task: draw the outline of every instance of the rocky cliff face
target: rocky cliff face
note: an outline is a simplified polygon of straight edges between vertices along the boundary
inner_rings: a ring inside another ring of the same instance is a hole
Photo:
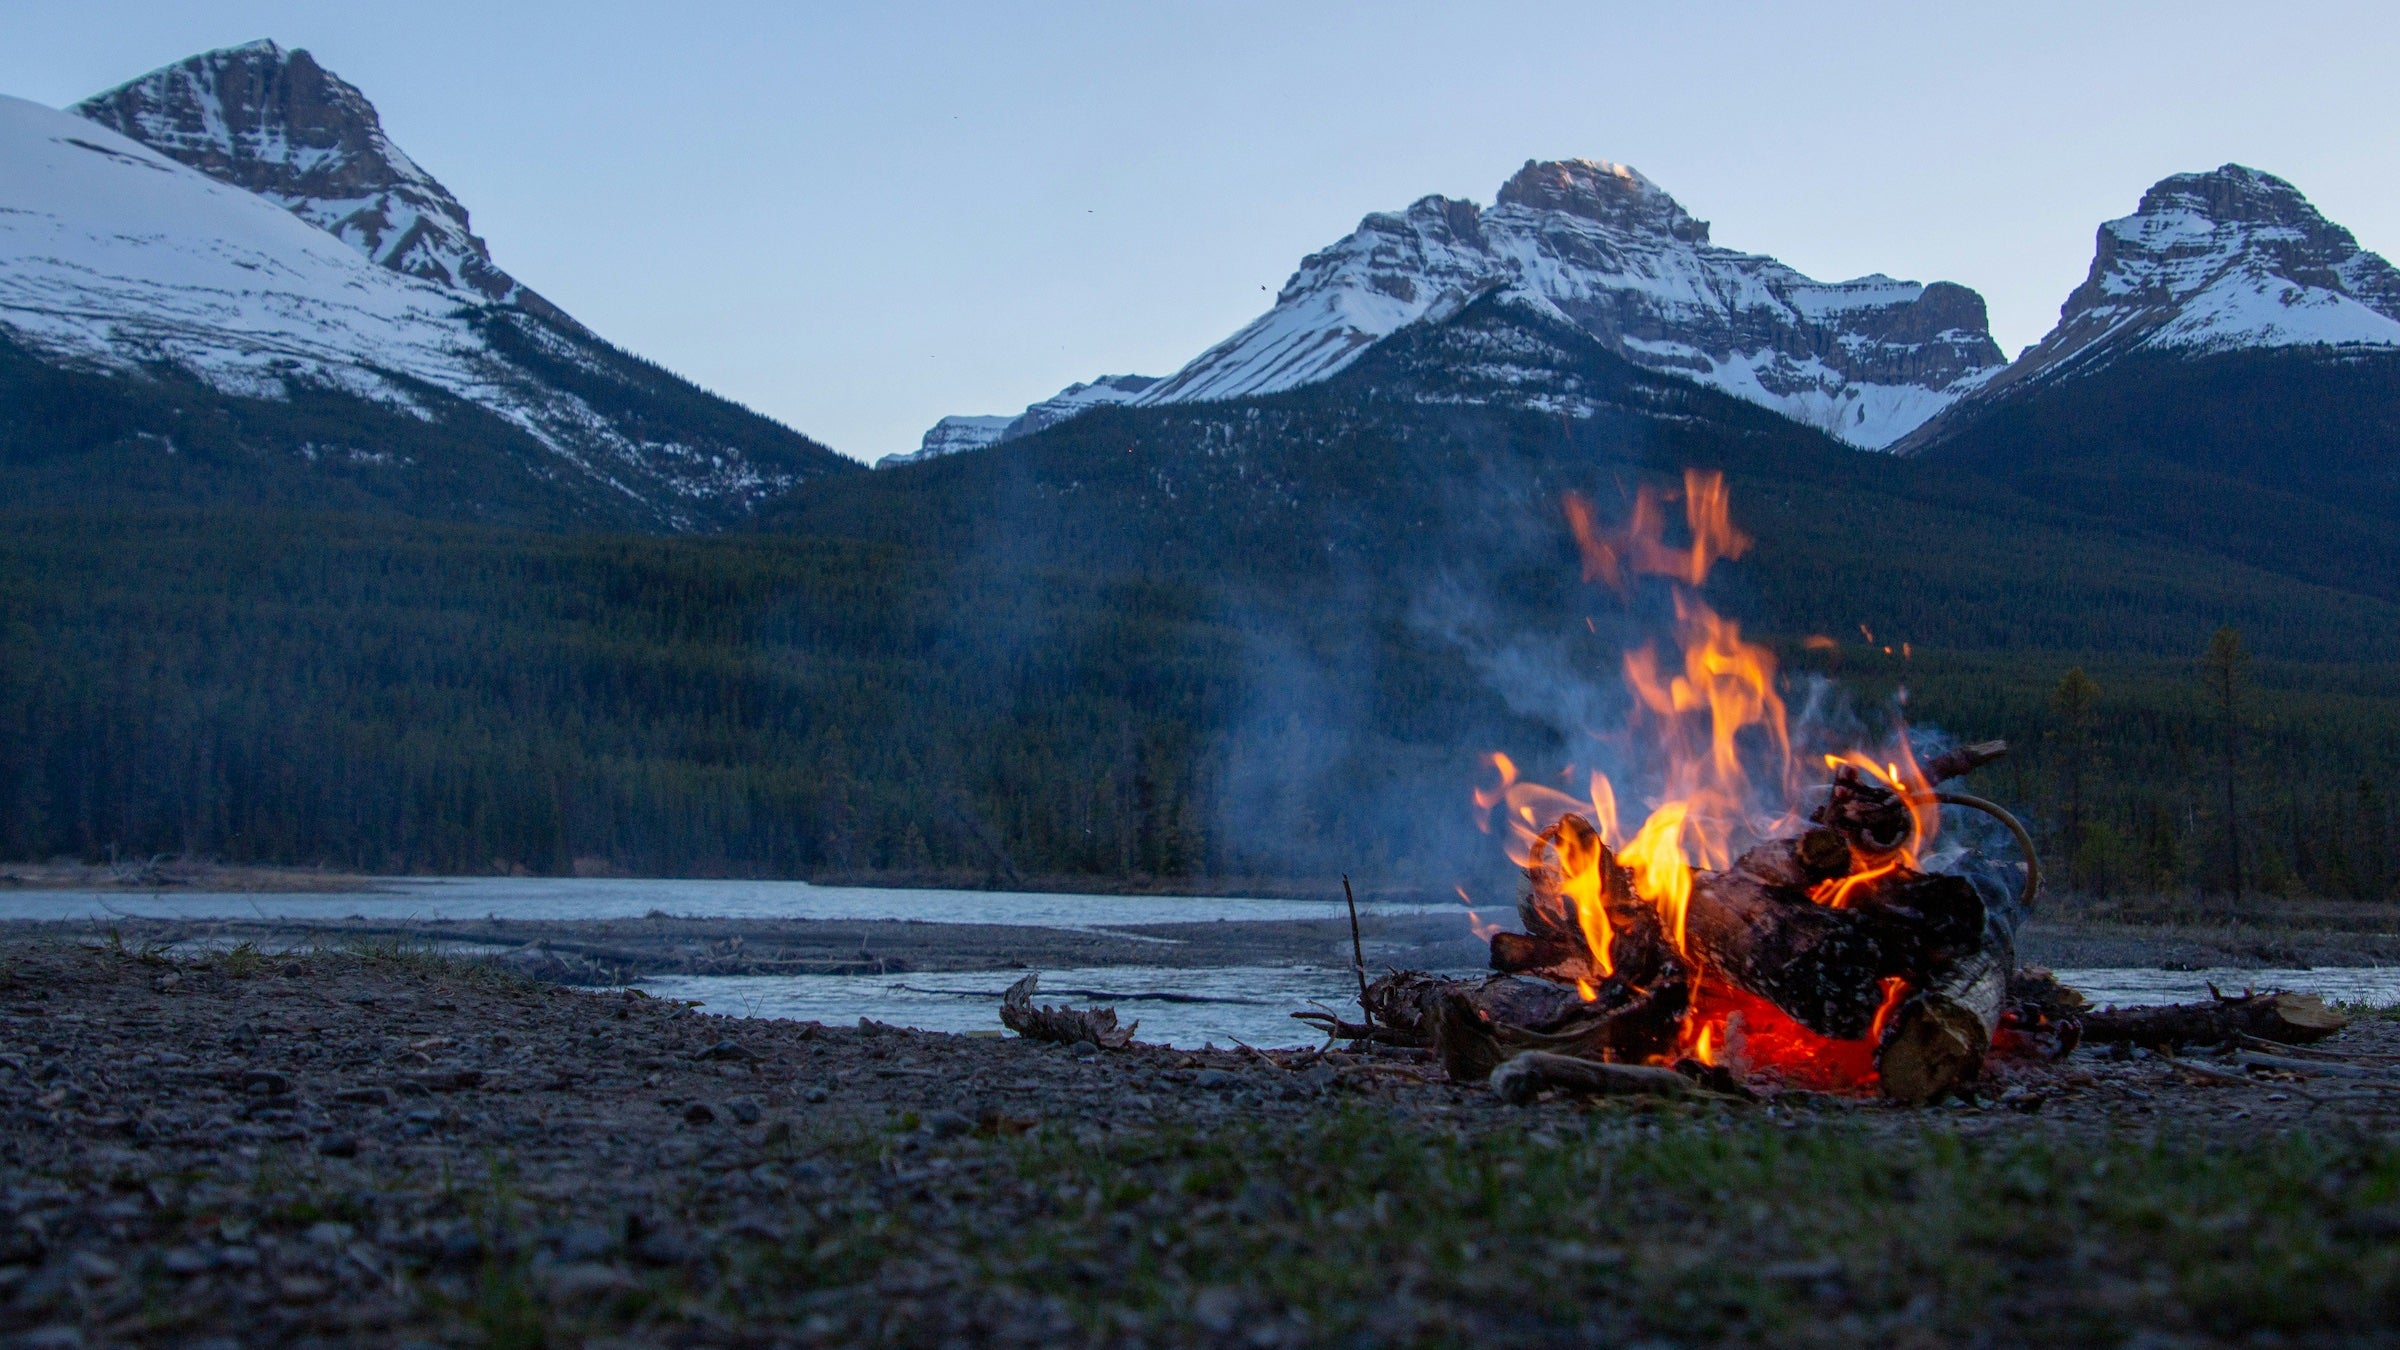
[[[1269,312],[1135,400],[1143,405],[1272,393],[1327,377],[1407,323],[1450,318],[1479,296],[1499,292],[1568,319],[1638,365],[1687,377],[1773,409],[1865,448],[1886,448],[1997,372],[2004,365],[1977,293],[1950,283],[1920,284],[1877,275],[1836,283],[1817,282],[1771,258],[1714,246],[1708,229],[1656,185],[1625,165],[1575,160],[1527,164],[1501,188],[1494,206],[1428,196],[1401,213],[1371,215],[1346,239],[1304,260]]]
[[[472,232],[466,207],[387,138],[374,107],[359,90],[317,64],[308,52],[262,41],[197,55],[85,100],[71,110],[215,178],[276,202],[395,271],[499,301],[519,303],[553,318],[563,317],[494,264],[484,241]]]
[[[2292,184],[2266,173],[2229,163],[2211,172],[2169,176],[2145,192],[2136,213],[2101,225],[2088,278],[2065,300],[2058,325],[1993,384],[1994,394],[2020,382],[2096,367],[2111,357],[2140,349],[2204,352],[2307,345],[2400,347],[2400,269],[2360,247],[2350,232],[2325,218]]]

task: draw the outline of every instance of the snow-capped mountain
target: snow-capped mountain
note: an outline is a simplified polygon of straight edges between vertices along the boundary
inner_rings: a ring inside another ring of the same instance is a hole
[[[1045,429],[1095,407],[1132,402],[1159,381],[1157,377],[1123,375],[1072,384],[1058,394],[1029,406],[1023,413],[1015,415],[956,415],[944,417],[926,432],[918,450],[884,456],[876,465],[877,469],[914,463],[985,447]]]
[[[388,268],[500,301],[524,299],[525,289],[492,262],[488,247],[470,228],[468,213],[449,191],[390,141],[374,108],[359,90],[324,69],[305,51],[287,52],[271,40],[190,57],[79,103],[71,110],[211,176],[276,202]]]
[[[1327,378],[1405,324],[1449,318],[1478,296],[1498,291],[1571,321],[1632,362],[1718,388],[1868,448],[1885,448],[1996,373],[2005,361],[1989,334],[1981,296],[1957,284],[1898,281],[1879,274],[1839,283],[1820,283],[1773,259],[1711,245],[1708,227],[1632,168],[1601,161],[1529,162],[1501,188],[1492,208],[1430,195],[1400,213],[1369,215],[1352,235],[1305,260],[1267,313],[1134,401],[1147,405],[1272,393]]]
[[[231,399],[280,400],[332,391],[365,405],[358,426],[381,419],[406,441],[406,422],[474,425],[452,438],[489,447],[490,473],[508,475],[511,501],[545,491],[557,508],[544,517],[681,529],[734,520],[804,479],[855,466],[799,434],[704,392],[601,341],[493,268],[452,197],[385,140],[371,106],[303,54],[259,44],[190,61],[99,99],[143,132],[173,139],[197,168],[90,119],[0,96],[0,341],[58,366],[138,380],[189,379]],[[384,175],[356,210],[332,211],[335,197],[245,187],[312,182],[361,187]],[[403,459],[361,441],[336,458],[409,472]],[[248,446],[317,464],[320,445]],[[473,514],[474,492],[451,493]]]
[[[2089,369],[2134,350],[2197,353],[2299,346],[2400,347],[2400,269],[2360,247],[2349,231],[2328,220],[2288,181],[2229,163],[2211,172],[2173,175],[2148,189],[2134,214],[2102,224],[2088,278],[2065,300],[2058,325],[1991,384],[1991,396],[2023,382]]]

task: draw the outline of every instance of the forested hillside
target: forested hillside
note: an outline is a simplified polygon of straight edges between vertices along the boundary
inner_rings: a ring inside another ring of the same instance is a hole
[[[1860,454],[1783,419],[1582,348],[1547,377],[1571,382],[1578,415],[1429,400],[1432,369],[1472,326],[1406,337],[1328,385],[1243,403],[1097,413],[987,451],[808,485],[758,534],[711,537],[573,535],[228,506],[135,513],[14,506],[0,518],[0,850],[17,857],[177,852],[382,869],[931,876],[974,882],[1359,877],[1428,889],[1504,887],[1506,869],[1467,811],[1487,749],[1555,769],[1621,717],[1617,654],[1664,617],[1582,584],[1557,502],[1572,488],[1619,512],[1637,483],[1699,465],[1728,472],[1737,519],[1758,544],[1709,583],[1719,606],[1777,644],[1800,702],[1813,674],[1835,675],[1855,717],[1887,716],[1900,686],[1916,723],[2019,746],[1982,786],[2029,811],[2087,888],[2202,889],[2222,882],[2222,715],[2195,663],[2217,629],[2231,624],[2255,654],[2236,699],[2235,754],[2253,885],[2380,896],[2392,888],[2390,776],[2400,764],[2400,604],[2368,574],[2327,575],[2296,527],[2282,552],[2247,541],[2163,538],[1955,463]],[[2060,697],[2074,666],[2093,688]]]

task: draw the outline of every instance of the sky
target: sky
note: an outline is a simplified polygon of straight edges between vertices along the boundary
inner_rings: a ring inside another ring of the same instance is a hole
[[[2400,251],[2400,6],[2387,3],[1966,4],[1264,3],[684,3],[214,0],[0,0],[0,91],[60,106],[196,52],[265,37],[303,49],[369,95],[394,140],[462,200],[500,265],[613,341],[864,460],[910,448],[942,414],[1013,412],[1077,379],[1171,372],[1263,311],[1303,256],[1344,236],[1365,215],[1436,193],[1485,202],[1525,159],[1605,158],[1636,166],[1711,226],[1715,243],[1773,255],[1821,280],[1873,273],[1968,284],[1987,297],[1995,336],[2011,354],[2041,337],[2089,265],[2094,231],[2164,175],[2236,161],[2286,177],[2373,250]]]

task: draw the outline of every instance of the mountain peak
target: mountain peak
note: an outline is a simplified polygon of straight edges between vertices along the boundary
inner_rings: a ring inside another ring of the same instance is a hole
[[[2145,191],[2136,214],[2144,216],[2187,210],[2215,221],[2328,224],[2311,203],[2289,181],[2230,161],[2214,170],[2170,175]]]
[[[484,241],[472,232],[466,207],[389,140],[377,111],[361,91],[318,64],[309,52],[264,39],[191,57],[83,101],[70,110],[217,179],[273,200],[391,270],[564,318],[494,265]]]
[[[1816,281],[1773,259],[1711,244],[1708,228],[1636,169],[1604,160],[1528,161],[1501,189],[1493,209],[1439,197],[1424,197],[1403,212],[1370,214],[1350,236],[1305,258],[1267,313],[1133,400],[1142,406],[1267,394],[1331,378],[1376,343],[1410,325],[1448,322],[1482,296],[1501,292],[1574,324],[1632,364],[1688,378],[1782,413],[1863,448],[1886,448],[1998,371],[2006,359],[1988,333],[1981,298],[1963,287],[1870,276],[1829,283]]]
[[[2135,213],[2100,225],[2088,277],[2066,299],[2057,325],[1986,388],[1979,401],[2054,375],[2088,372],[2136,350],[2198,354],[2246,349],[2310,346],[2400,348],[2400,269],[2359,246],[2351,232],[2326,218],[2288,180],[2230,162],[2214,170],[2170,175],[2146,190]]]
[[[1690,216],[1672,197],[1630,166],[1604,161],[1573,159],[1556,161],[1529,161],[1498,190],[1497,205],[1563,212],[1608,225],[1662,234],[1690,244],[1707,244],[1709,225]]]

